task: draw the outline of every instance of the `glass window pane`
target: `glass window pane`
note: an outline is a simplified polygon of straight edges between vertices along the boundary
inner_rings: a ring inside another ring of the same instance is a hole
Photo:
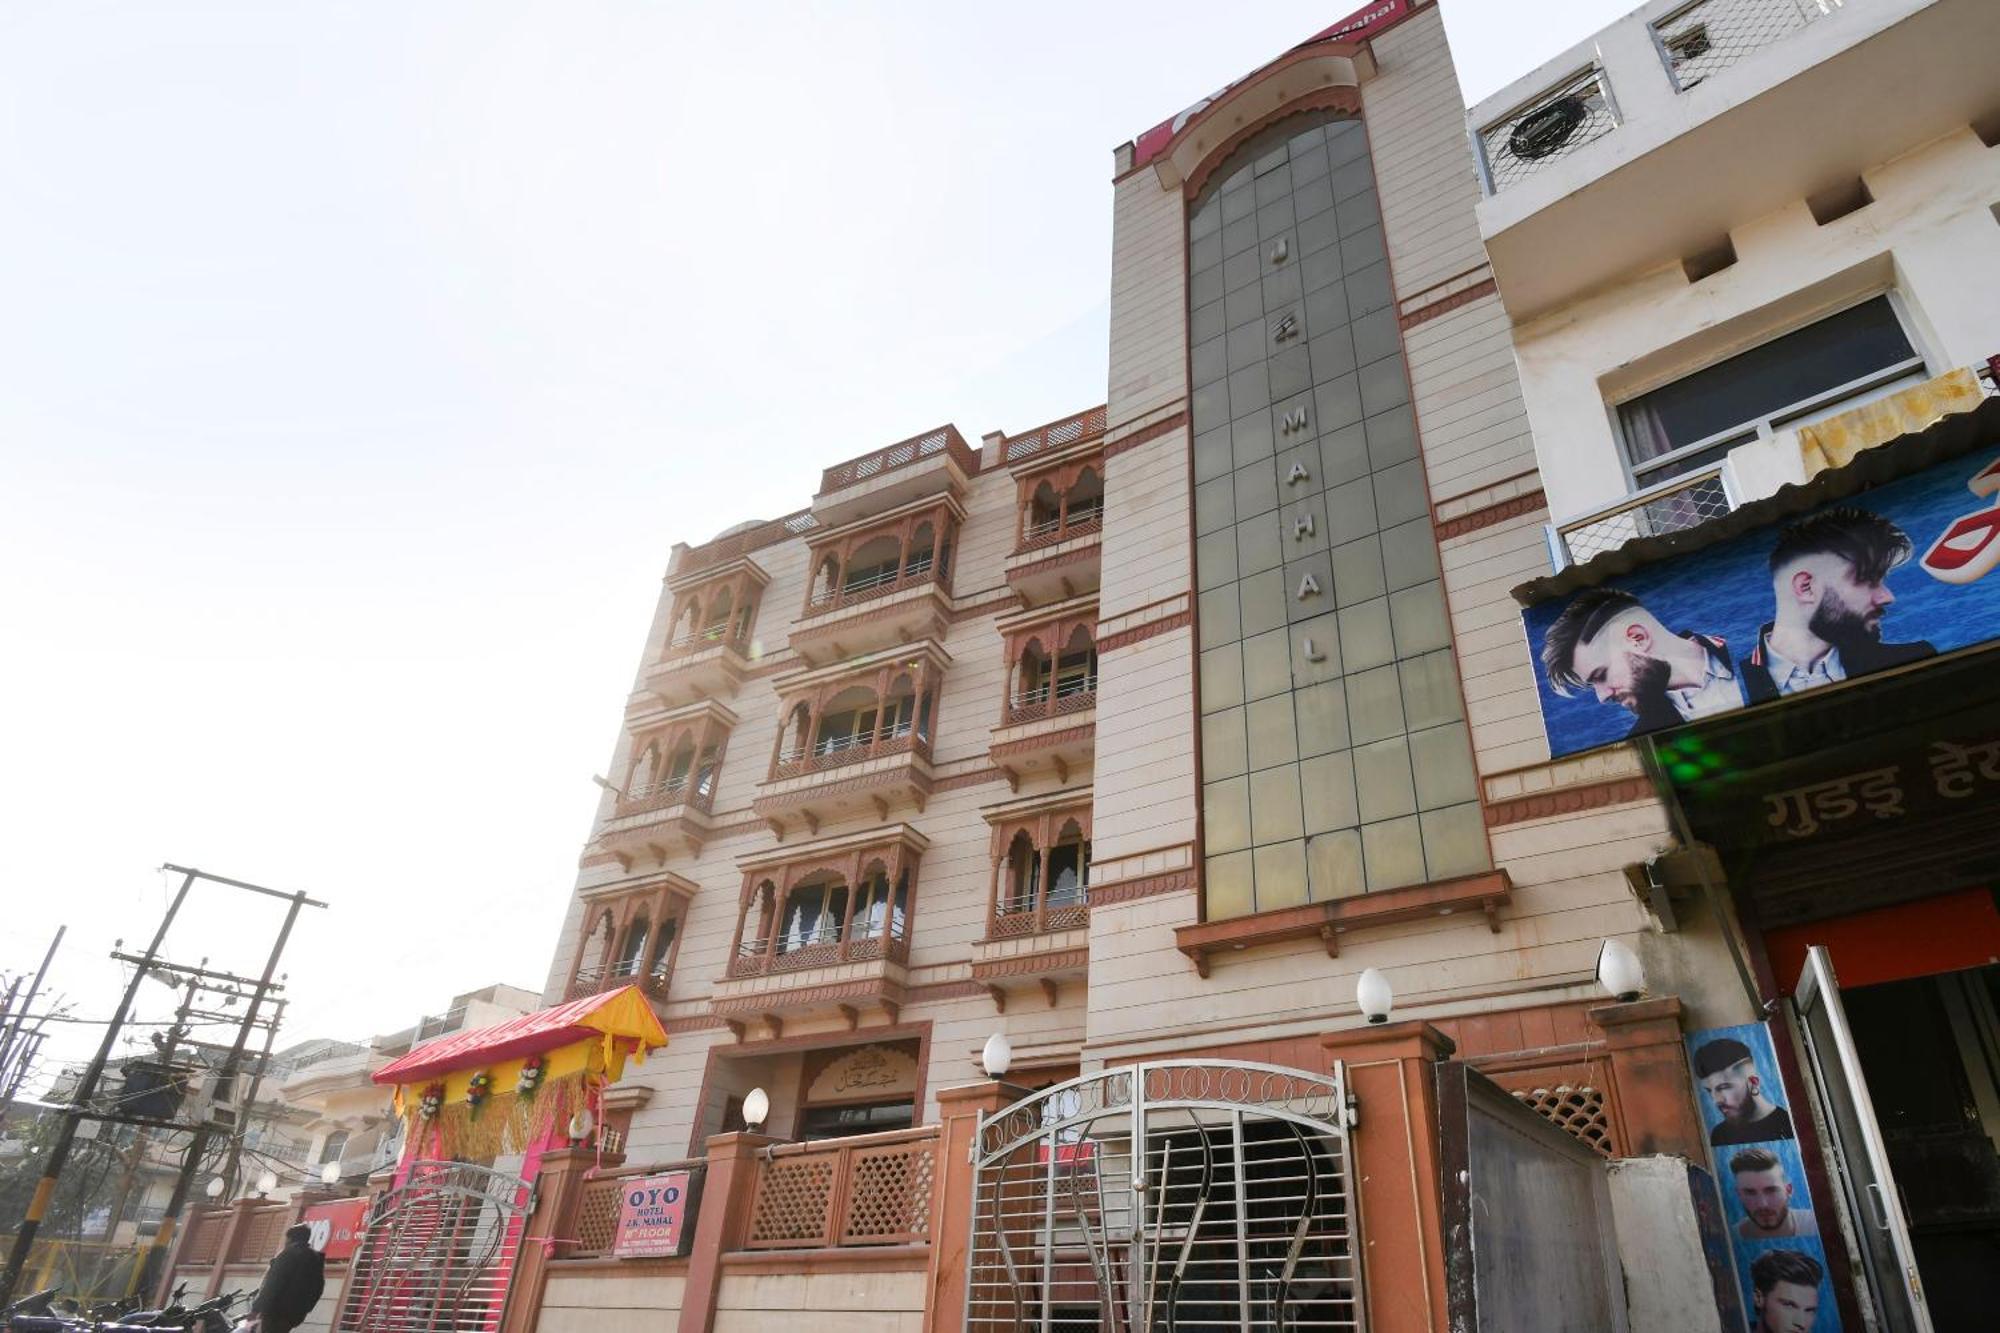
[[[1348,322],[1345,288],[1342,284],[1334,283],[1309,291],[1304,299],[1305,316],[1308,336],[1315,336],[1324,331],[1342,326]],[[1316,256],[1306,262],[1310,264],[1323,256]]]
[[[1269,413],[1242,418],[1231,425],[1234,467],[1246,467],[1271,456],[1273,451],[1273,435]]]
[[[1476,802],[1441,810],[1427,812],[1421,816],[1422,835],[1429,878],[1436,880],[1483,872],[1491,868],[1490,855],[1480,808]]]
[[[1247,769],[1246,731],[1244,709],[1233,708],[1202,716],[1201,722],[1202,750],[1202,767],[1204,779],[1211,782],[1242,775]]]
[[[1386,263],[1377,262],[1347,275],[1345,282],[1350,318],[1357,319],[1372,311],[1390,306],[1394,300]]]
[[[1275,509],[1278,504],[1278,490],[1274,465],[1267,459],[1235,470],[1233,475],[1235,512],[1239,519],[1249,519]]]
[[[1273,568],[1281,563],[1283,552],[1280,537],[1280,513],[1274,510],[1259,517],[1239,522],[1235,530],[1235,536],[1238,566],[1245,575]]]
[[[1321,551],[1288,564],[1283,570],[1287,617],[1295,622],[1311,619],[1330,610],[1335,604],[1334,592],[1329,553]]]
[[[1333,204],[1331,185],[1325,178],[1323,159],[1321,165],[1314,170],[1317,179],[1309,179],[1297,185],[1294,195],[1294,207],[1298,217],[1307,218],[1331,208]]]
[[[1355,370],[1357,361],[1358,350],[1348,329],[1343,326],[1330,329],[1315,329],[1309,347],[1312,372],[1316,381],[1326,381]]]
[[[1194,475],[1197,483],[1210,481],[1220,477],[1227,477],[1233,465],[1230,427],[1224,426],[1196,437],[1194,443]]]
[[[1210,853],[1236,850],[1249,845],[1249,787],[1247,778],[1236,777],[1205,784],[1203,804],[1203,829],[1205,845]]]
[[[1325,434],[1319,442],[1323,485],[1329,488],[1347,482],[1368,477],[1370,466],[1364,427],[1358,423]]]
[[[1225,333],[1226,327],[1222,302],[1218,299],[1210,303],[1196,308],[1190,319],[1189,337],[1192,342],[1201,342]]]
[[[1344,607],[1383,596],[1386,590],[1384,578],[1383,556],[1380,538],[1365,537],[1335,547],[1331,554],[1336,603]]]
[[[1323,434],[1363,420],[1357,376],[1344,375],[1316,386],[1315,392],[1318,426]]]
[[[1292,200],[1287,196],[1260,207],[1258,213],[1260,250],[1268,255],[1271,242],[1288,232],[1294,222],[1295,214]]]
[[[1203,591],[1225,584],[1234,582],[1237,576],[1236,544],[1236,531],[1231,529],[1198,538],[1196,544],[1196,559],[1198,586]]]
[[[1383,560],[1390,588],[1398,589],[1437,579],[1439,575],[1439,557],[1433,526],[1427,517],[1389,528],[1381,537]]]
[[[1362,835],[1368,890],[1377,891],[1420,883],[1427,877],[1418,818],[1412,816],[1362,827]]]
[[[1291,498],[1279,512],[1284,530],[1286,558],[1293,559],[1305,553],[1324,549],[1328,546],[1325,504],[1319,495]]]
[[[1375,532],[1377,526],[1373,484],[1368,479],[1361,479],[1330,488],[1326,494],[1326,504],[1332,539],[1337,543],[1346,543]]]
[[[1241,603],[1241,637],[1252,637],[1282,626],[1286,618],[1286,592],[1284,570],[1278,567],[1245,578],[1237,586]]]
[[[1362,820],[1370,822],[1415,813],[1416,807],[1407,741],[1400,737],[1357,747],[1353,752],[1356,784]]]
[[[1192,307],[1198,310],[1220,300],[1224,293],[1222,274],[1217,270],[1209,269],[1191,274],[1189,283],[1190,301]]]
[[[1400,351],[1400,337],[1395,312],[1391,309],[1384,309],[1365,316],[1351,325],[1351,333],[1357,362],[1364,365],[1393,356]]]
[[[1264,328],[1261,321],[1230,328],[1225,336],[1228,370],[1235,371],[1259,362],[1264,358],[1266,343]],[[1218,312],[1217,318],[1221,319],[1221,305],[1219,301],[1213,308]]]
[[[1249,780],[1252,834],[1255,845],[1301,837],[1303,833],[1298,769],[1293,764],[1251,773]]]
[[[1443,651],[1403,660],[1397,665],[1402,683],[1404,711],[1408,725],[1414,730],[1457,720],[1462,716],[1462,700],[1451,652]]]
[[[1246,707],[1249,763],[1257,769],[1292,763],[1297,759],[1296,734],[1293,711],[1293,696],[1289,693],[1281,693],[1255,701]]]
[[[1234,292],[1251,283],[1260,281],[1263,273],[1262,257],[1259,250],[1252,249],[1243,251],[1229,257],[1223,264],[1223,281],[1225,291]]]
[[[1225,342],[1219,334],[1194,347],[1191,353],[1190,366],[1193,385],[1205,386],[1225,377],[1227,372]]]
[[[1257,911],[1262,912],[1300,905],[1307,901],[1305,845],[1301,839],[1268,846],[1259,846],[1254,853]]]
[[[1219,383],[1195,389],[1192,395],[1192,425],[1197,434],[1204,433],[1228,422],[1226,385]]]
[[[1229,644],[1202,652],[1200,659],[1200,680],[1201,712],[1206,713],[1240,705],[1243,701],[1241,657],[1238,644]]]
[[[1409,389],[1402,362],[1394,358],[1383,358],[1363,365],[1359,372],[1363,411],[1372,416],[1409,403]]]
[[[1376,473],[1374,479],[1378,520],[1384,528],[1413,519],[1429,516],[1421,465],[1414,459]]]
[[[1360,744],[1405,734],[1405,725],[1398,672],[1394,665],[1387,665],[1348,676],[1345,682],[1348,697],[1352,732],[1355,743]]]
[[[1344,684],[1337,679],[1300,687],[1293,696],[1298,743],[1301,754],[1309,756],[1344,749],[1350,744]]]
[[[1290,690],[1291,686],[1290,644],[1287,631],[1282,628],[1244,639],[1242,646],[1243,679],[1242,686],[1245,699],[1255,699]]]
[[[1430,810],[1476,800],[1477,784],[1467,731],[1464,723],[1453,723],[1437,728],[1413,733],[1409,738],[1419,810]]]
[[[1219,228],[1211,227],[1209,231],[1198,236],[1191,235],[1189,250],[1191,271],[1198,271],[1218,265],[1222,259]]]
[[[1346,752],[1335,752],[1306,759],[1299,764],[1304,810],[1304,825],[1306,833],[1313,834],[1355,826],[1359,819],[1352,759]]]
[[[1223,249],[1226,256],[1256,245],[1257,239],[1256,220],[1253,215],[1243,217],[1225,223],[1222,230]]]
[[[1353,828],[1315,835],[1307,843],[1309,892],[1313,902],[1328,901],[1366,892],[1366,884],[1360,833]]]
[[[1365,126],[1359,121],[1348,120],[1331,123],[1327,127],[1327,139],[1329,159],[1334,165],[1341,165],[1366,155],[1368,150]]]
[[[1283,351],[1276,353],[1269,362],[1270,392],[1273,399],[1282,399],[1304,392],[1312,386],[1312,373],[1307,345],[1295,340]]]
[[[1378,227],[1380,222],[1379,205],[1376,193],[1373,189],[1347,199],[1336,201],[1336,213],[1338,217],[1338,232],[1342,239],[1372,227]],[[1225,252],[1228,248],[1228,239],[1225,229]]]
[[[1387,599],[1378,598],[1351,606],[1344,606],[1338,611],[1341,651],[1348,671],[1357,671],[1389,663],[1394,657]]]
[[[1236,641],[1242,636],[1237,598],[1237,585],[1227,585],[1199,595],[1197,611],[1200,646],[1205,649]]]
[[[1294,688],[1337,679],[1343,672],[1343,654],[1338,613],[1329,612],[1295,624],[1291,629],[1292,673]]]
[[[1196,533],[1204,535],[1221,528],[1233,526],[1236,520],[1235,487],[1233,479],[1226,478],[1199,484],[1195,488],[1194,520]]]
[[[1301,255],[1309,256],[1336,244],[1338,233],[1337,210],[1325,210],[1313,216],[1304,218],[1297,223],[1296,231],[1299,241],[1299,251]]]
[[[1411,656],[1449,646],[1449,628],[1442,582],[1434,581],[1390,594],[1389,601],[1398,656]]]
[[[1252,889],[1252,856],[1248,850],[1224,855],[1208,855],[1205,865],[1205,902],[1208,919],[1222,919],[1250,914],[1254,909],[1254,897]]]
[[[1353,275],[1384,261],[1386,257],[1381,228],[1375,225],[1372,214],[1358,214],[1351,218],[1344,213],[1340,245],[1346,274]],[[1360,225],[1344,225],[1352,221]]]

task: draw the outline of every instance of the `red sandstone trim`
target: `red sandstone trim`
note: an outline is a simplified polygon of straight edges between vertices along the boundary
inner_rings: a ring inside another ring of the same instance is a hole
[[[1093,562],[1099,559],[1101,554],[1101,543],[1094,542],[1089,545],[1007,570],[1007,577],[1011,579],[1035,575],[1077,564]]]
[[[1107,460],[1139,446],[1150,442],[1186,425],[1189,419],[1186,411],[1182,410],[1150,426],[1141,429],[1106,446],[1102,455]]]
[[[1036,752],[1051,745],[1075,743],[1094,739],[1095,723],[1091,722],[1057,731],[1042,733],[1020,740],[993,745],[989,753],[995,760],[1018,754]]]
[[[1495,281],[1489,278],[1482,282],[1447,296],[1399,314],[1399,327],[1405,331],[1495,293],[1497,289]]]
[[[1319,110],[1342,111],[1361,119],[1363,113],[1358,88],[1337,85],[1319,89],[1287,102],[1275,113],[1243,127],[1209,151],[1185,182],[1183,190],[1184,198],[1191,201],[1197,198],[1206,182],[1216,169],[1225,162],[1239,145],[1254,135],[1294,115]],[[1282,58],[1240,87],[1262,81],[1299,60],[1340,53],[1343,46],[1350,51],[1360,48],[1343,44],[1335,44],[1325,47],[1316,45],[1304,48],[1292,59]],[[1183,134],[1194,132],[1208,117],[1199,114],[1183,130]],[[1163,155],[1171,154],[1174,145],[1170,144]],[[1217,105],[1225,105],[1230,99],[1226,97]]]
[[[935,779],[931,789],[933,794],[947,791],[1005,781],[1005,775],[995,768],[986,768]]]
[[[1094,907],[1125,903],[1152,896],[1182,890],[1193,890],[1196,886],[1196,871],[1191,867],[1161,874],[1118,881],[1103,885],[1092,884],[1088,891],[1089,904]]]
[[[1443,542],[1548,508],[1546,496],[1540,488],[1448,519],[1434,519],[1437,540]]]
[[[1592,784],[1573,786],[1505,800],[1484,802],[1485,823],[1490,828],[1538,819],[1651,800],[1655,794],[1650,782],[1642,776],[1614,779]]]
[[[986,995],[987,991],[983,984],[968,980],[934,983],[909,987],[906,993],[906,1005],[911,1006],[927,1003]]]
[[[1004,959],[972,963],[972,974],[975,981],[979,981],[1088,967],[1089,952],[1086,947],[1009,957]]]
[[[1103,638],[1098,641],[1097,648],[1100,655],[1135,644],[1175,629],[1189,626],[1192,622],[1192,611],[1183,610],[1177,614],[1159,619]]]

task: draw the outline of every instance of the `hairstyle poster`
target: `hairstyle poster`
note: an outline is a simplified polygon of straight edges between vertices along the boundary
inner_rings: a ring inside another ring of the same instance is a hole
[[[1821,1224],[1797,1146],[1792,1111],[1780,1077],[1767,1025],[1745,1024],[1690,1033],[1685,1041],[1752,1333],[1833,1333],[1841,1327],[1820,1235]]]
[[[1523,615],[1552,756],[1561,756],[1788,696],[2000,638],[2000,577],[1986,577],[2000,562],[2000,451],[1986,448],[1846,499],[1528,608]]]

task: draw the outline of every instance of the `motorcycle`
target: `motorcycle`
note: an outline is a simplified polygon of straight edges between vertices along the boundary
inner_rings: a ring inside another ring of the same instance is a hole
[[[232,1333],[231,1307],[244,1298],[244,1291],[231,1292],[187,1308],[178,1303],[186,1288],[184,1283],[172,1293],[169,1304],[156,1310],[115,1312],[109,1320],[97,1318],[102,1306],[88,1317],[67,1317],[53,1313],[55,1290],[38,1294],[8,1310],[4,1327],[8,1333],[160,1333],[164,1330],[177,1330],[181,1333]]]

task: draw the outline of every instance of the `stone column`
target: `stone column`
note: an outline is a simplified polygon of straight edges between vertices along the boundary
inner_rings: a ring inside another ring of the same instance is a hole
[[[784,1140],[745,1131],[710,1137],[706,1143],[708,1167],[691,1247],[678,1326],[679,1333],[712,1333],[722,1273],[723,1254],[741,1248],[748,1235],[758,1176],[757,1151]]]
[[[1447,1318],[1438,1125],[1434,1066],[1456,1049],[1452,1040],[1425,1022],[1413,1021],[1360,1027],[1323,1036],[1327,1059],[1342,1061],[1359,1116],[1351,1137],[1353,1174],[1360,1218],[1365,1299],[1371,1333],[1444,1333]]]
[[[967,1259],[972,1243],[974,1211],[974,1155],[979,1116],[990,1117],[1029,1094],[1028,1090],[997,1081],[941,1089],[937,1094],[940,1116],[939,1153],[930,1231],[930,1262],[926,1301],[925,1328],[932,1333],[960,1333],[964,1326],[967,1294]]]
[[[1621,1155],[1677,1154],[1698,1162],[1703,1160],[1704,1136],[1681,1034],[1681,1000],[1675,995],[1660,998],[1599,1006],[1586,1011],[1590,1021],[1603,1031],[1615,1085],[1614,1095],[1625,1138],[1618,1145]]]
[[[512,1271],[501,1333],[532,1333],[538,1323],[551,1260],[562,1256],[562,1246],[574,1244],[583,1186],[600,1158],[594,1150],[582,1147],[551,1149],[541,1155],[537,1173],[534,1211],[525,1219]],[[608,1152],[603,1155],[604,1167],[613,1168],[623,1164],[623,1154]]]

